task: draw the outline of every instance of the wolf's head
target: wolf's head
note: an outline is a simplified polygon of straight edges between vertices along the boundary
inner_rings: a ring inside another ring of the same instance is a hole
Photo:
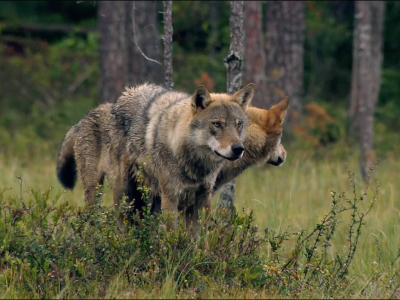
[[[268,110],[251,107],[248,109],[247,113],[250,119],[251,124],[248,131],[245,144],[254,149],[254,154],[259,164],[269,163],[275,166],[279,166],[283,164],[287,155],[286,151],[281,143],[282,131],[282,126],[289,103],[289,99],[287,98],[273,106]]]
[[[254,84],[248,84],[247,86],[232,95],[224,94],[210,94],[204,86],[199,86],[193,94],[191,99],[193,116],[191,122],[191,139],[197,147],[206,148],[212,151],[215,155],[232,161],[241,158],[245,149],[243,144],[248,124],[248,118],[245,112],[254,94]]]

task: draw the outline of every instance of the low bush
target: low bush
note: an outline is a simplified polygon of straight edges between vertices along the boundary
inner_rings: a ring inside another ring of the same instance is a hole
[[[331,209],[311,231],[302,230],[290,233],[286,230],[280,232],[256,227],[252,212],[248,214],[235,212],[233,218],[229,220],[226,209],[216,208],[207,217],[204,209],[200,215],[200,230],[195,239],[180,218],[177,231],[166,232],[164,225],[170,216],[166,214],[150,214],[150,203],[132,217],[134,222],[129,222],[125,219],[123,229],[117,226],[117,216],[130,210],[123,198],[118,213],[111,207],[101,205],[102,186],[98,190],[97,204],[91,207],[75,207],[62,197],[63,193],[56,194],[50,189],[43,192],[31,190],[28,197],[22,194],[22,178],[20,178],[21,191],[19,196],[7,195],[7,189],[0,190],[0,284],[3,288],[1,298],[65,298],[110,297],[110,289],[115,289],[116,281],[122,282],[126,289],[149,292],[166,285],[170,286],[174,295],[184,292],[196,297],[207,297],[207,291],[216,286],[225,289],[238,289],[248,291],[262,291],[264,295],[287,297],[322,296],[326,297],[351,296],[351,277],[348,272],[357,249],[365,218],[371,210],[377,198],[379,185],[372,191],[368,182],[365,190],[360,197],[356,192],[354,172],[348,171],[349,184],[353,187],[353,194],[349,198],[343,193],[332,192]],[[350,213],[347,235],[348,239],[347,252],[343,255],[329,253],[331,244],[342,215]],[[289,252],[282,251],[282,247],[289,239],[294,245]],[[368,202],[363,211],[360,203]],[[395,289],[392,283],[388,288]],[[368,292],[367,285],[363,291]]]

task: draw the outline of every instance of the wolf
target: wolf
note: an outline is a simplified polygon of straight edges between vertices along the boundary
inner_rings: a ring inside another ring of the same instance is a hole
[[[78,174],[84,187],[86,201],[94,202],[95,186],[103,181],[105,176],[113,181],[113,196],[116,209],[123,194],[134,195],[135,176],[140,169],[151,192],[161,197],[161,205],[164,211],[170,211],[176,216],[177,210],[184,210],[190,206],[194,208],[190,217],[196,228],[198,212],[202,207],[209,208],[214,184],[220,170],[226,160],[234,161],[241,158],[245,150],[243,144],[248,123],[248,118],[245,112],[254,94],[254,84],[249,84],[234,95],[211,93],[203,86],[199,86],[192,95],[176,91],[170,91],[162,87],[151,84],[146,84],[131,88],[127,88],[115,104],[101,106],[90,113],[68,132],[62,144],[58,161],[58,176],[62,184],[67,188],[72,188],[75,182],[74,167],[78,168]],[[175,219],[167,224],[167,229],[175,229],[177,224]]]
[[[249,117],[250,123],[247,130],[244,145],[246,150],[242,159],[232,162],[228,161],[224,162],[224,165],[218,175],[213,190],[215,194],[223,185],[237,177],[246,169],[251,166],[262,165],[266,163],[276,166],[280,166],[286,161],[287,153],[281,142],[283,131],[282,125],[289,105],[289,99],[287,98],[274,105],[268,110],[250,106],[246,112]]]
[[[244,145],[245,150],[242,158],[235,161],[225,161],[223,166],[219,173],[214,184],[212,197],[214,197],[221,187],[241,174],[246,169],[252,166],[263,165],[267,163],[276,166],[280,166],[286,161],[287,153],[281,141],[283,130],[282,126],[289,104],[289,99],[287,98],[277,104],[273,105],[269,110],[257,108],[258,107],[249,106],[246,112],[249,118],[249,125],[247,129]],[[161,212],[161,200],[159,195],[154,195],[153,198],[149,199],[152,204],[152,213],[157,213]],[[130,186],[133,193],[130,197],[139,200],[141,196],[137,191],[136,183],[132,181]],[[190,207],[186,210],[186,215],[194,209]],[[135,208],[141,208],[139,201]]]

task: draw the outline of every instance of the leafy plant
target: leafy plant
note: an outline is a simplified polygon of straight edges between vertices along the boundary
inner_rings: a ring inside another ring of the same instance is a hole
[[[20,178],[20,195],[4,198],[7,188],[0,191],[0,242],[1,269],[0,284],[18,292],[18,297],[29,297],[52,298],[61,296],[66,298],[77,297],[105,297],[114,278],[123,278],[126,285],[145,290],[168,283],[174,291],[187,290],[200,294],[216,283],[222,286],[252,290],[264,290],[268,294],[279,294],[284,297],[297,297],[304,293],[318,292],[333,298],[336,292],[350,284],[348,272],[357,250],[366,217],[376,201],[379,185],[372,191],[369,178],[360,197],[357,192],[354,171],[349,171],[348,176],[353,192],[351,197],[332,191],[331,209],[311,231],[302,230],[290,234],[286,229],[278,233],[268,229],[260,232],[254,222],[253,213],[237,212],[229,220],[227,209],[217,208],[207,217],[204,209],[200,214],[200,230],[195,237],[180,218],[178,230],[167,232],[164,226],[171,216],[167,213],[151,215],[151,204],[144,205],[141,214],[137,213],[131,216],[135,222],[125,222],[124,228],[119,228],[116,221],[119,214],[126,215],[130,208],[128,203],[121,199],[120,211],[101,205],[101,195],[104,191],[103,186],[98,187],[98,200],[94,206],[74,207],[62,198],[62,192],[52,196],[51,188],[43,192],[32,190],[28,201],[22,194],[22,178]],[[348,253],[331,255],[330,249],[341,222],[340,217],[348,213],[350,217],[348,225]],[[283,244],[294,241],[289,254],[282,253]],[[139,175],[139,184],[146,200],[149,191],[142,186]],[[262,255],[266,246],[270,248],[270,256]],[[361,210],[361,204],[369,199],[366,209]]]

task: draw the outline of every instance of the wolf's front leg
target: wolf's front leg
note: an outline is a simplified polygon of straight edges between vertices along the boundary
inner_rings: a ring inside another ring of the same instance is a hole
[[[190,216],[186,215],[187,219],[188,217],[191,218],[185,222],[190,223],[194,224],[193,225],[194,232],[197,236],[199,228],[199,211],[205,207],[207,215],[210,211],[211,207],[212,196],[212,192],[211,188],[202,186],[198,190],[195,195],[195,202],[193,212],[194,213]]]
[[[163,215],[167,212],[171,213],[173,217],[173,219],[168,221],[166,225],[168,231],[172,230],[176,230],[178,225],[178,208],[179,198],[169,191],[167,187],[161,185],[161,204]]]
[[[115,176],[112,189],[113,189],[113,194],[114,208],[117,212],[119,211],[120,203],[121,200],[125,194],[127,189],[125,177],[120,174],[117,174],[117,176]],[[124,216],[120,213],[117,218],[117,224],[118,228],[122,231],[124,231],[125,227],[123,223]]]

